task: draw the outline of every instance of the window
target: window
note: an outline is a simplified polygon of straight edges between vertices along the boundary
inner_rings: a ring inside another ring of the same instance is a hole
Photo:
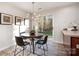
[[[25,19],[25,24],[24,26],[23,22],[24,24],[24,21],[21,21],[22,24],[20,25],[13,25],[14,29],[13,34],[14,32],[14,36],[19,36],[21,32],[26,32],[26,35],[29,31],[29,19]]]

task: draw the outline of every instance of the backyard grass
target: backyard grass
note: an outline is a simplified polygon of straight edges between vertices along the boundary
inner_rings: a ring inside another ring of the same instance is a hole
[[[42,32],[38,32],[49,36],[52,36],[52,31],[46,31]]]

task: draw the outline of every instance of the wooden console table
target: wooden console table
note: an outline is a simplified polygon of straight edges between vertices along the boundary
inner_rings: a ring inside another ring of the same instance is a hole
[[[79,31],[74,31],[64,30],[62,31],[63,35],[63,44],[68,45],[70,49],[70,55],[73,56],[79,56]]]

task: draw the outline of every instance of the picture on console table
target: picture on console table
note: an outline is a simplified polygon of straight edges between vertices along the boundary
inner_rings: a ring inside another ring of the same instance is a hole
[[[0,13],[0,24],[8,25],[12,24],[13,20],[13,16],[8,14],[2,13]]]

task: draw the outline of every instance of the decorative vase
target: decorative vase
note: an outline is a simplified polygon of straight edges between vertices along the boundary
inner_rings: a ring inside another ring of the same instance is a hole
[[[30,35],[35,35],[35,30],[31,30],[30,33]]]
[[[74,28],[70,31],[78,31],[77,26],[71,26]]]

